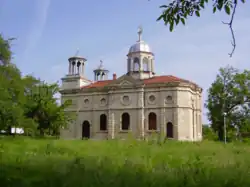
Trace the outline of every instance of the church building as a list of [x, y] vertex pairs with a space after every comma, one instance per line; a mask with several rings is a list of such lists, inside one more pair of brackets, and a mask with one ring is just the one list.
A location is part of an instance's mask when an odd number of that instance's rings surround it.
[[131, 136], [138, 139], [147, 139], [153, 135], [158, 135], [162, 138], [187, 141], [202, 141], [202, 89], [196, 84], [190, 81], [170, 75], [164, 75], [158, 76], [155, 70], [155, 65], [154, 54], [147, 43], [141, 39], [142, 29], [140, 28], [138, 32], [139, 37], [137, 42], [130, 47], [127, 56], [127, 69], [125, 74], [119, 77], [114, 72], [112, 79], [108, 79], [109, 70], [105, 69], [102, 62], [98, 68], [93, 71], [94, 77], [93, 81], [88, 79], [85, 75], [85, 69], [86, 59], [79, 56], [73, 56], [68, 59], [68, 74], [62, 80], [62, 86], [60, 91], [62, 104], [67, 99], [72, 99], [72, 104], [65, 112], [74, 112], [78, 115], [74, 122], [69, 124], [68, 129], [61, 129], [61, 138], [66, 139], [83, 139], [87, 138], [94, 139], [125, 139]]

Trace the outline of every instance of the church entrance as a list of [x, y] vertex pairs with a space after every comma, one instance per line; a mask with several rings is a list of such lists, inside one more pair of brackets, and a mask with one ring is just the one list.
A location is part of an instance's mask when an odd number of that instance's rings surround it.
[[174, 133], [173, 132], [173, 124], [170, 122], [168, 122], [166, 126], [166, 132], [167, 130], [166, 137], [167, 138], [173, 138]]
[[90, 137], [90, 123], [88, 121], [84, 121], [82, 125], [82, 139], [89, 139]]

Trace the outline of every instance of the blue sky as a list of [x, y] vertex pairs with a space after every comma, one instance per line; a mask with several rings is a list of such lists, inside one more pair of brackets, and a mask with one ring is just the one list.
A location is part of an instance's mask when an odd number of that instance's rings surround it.
[[[89, 79], [93, 79], [93, 69], [98, 66], [101, 59], [104, 63], [104, 66], [110, 70], [110, 77], [112, 77], [112, 73], [116, 72], [119, 76], [126, 72], [126, 55], [130, 46], [137, 40], [137, 29], [139, 25], [143, 26], [144, 32], [142, 37], [151, 47], [156, 56], [155, 68], [158, 75], [164, 74], [173, 75], [183, 78], [189, 79], [197, 83], [204, 89], [203, 95], [204, 101], [207, 96], [207, 89], [215, 78], [219, 68], [229, 64], [241, 69], [246, 68], [250, 69], [250, 1], [243, 5], [239, 4], [234, 22], [234, 26], [237, 43], [237, 47], [233, 58], [229, 58], [228, 53], [231, 49], [231, 37], [230, 32], [227, 26], [222, 24], [221, 21], [227, 21], [229, 18], [224, 12], [213, 15], [211, 8], [201, 12], [201, 18], [197, 18], [193, 17], [188, 20], [186, 26], [179, 25], [174, 32], [170, 33], [168, 28], [161, 22], [155, 22], [161, 11], [158, 7], [167, 2], [166, 0], [110, 0], [106, 1], [88, 0], [73, 0], [69, 1], [55, 0], [0, 0], [0, 21], [1, 27], [0, 31], [7, 37], [15, 37], [18, 39], [13, 42], [14, 61], [24, 74], [32, 74], [49, 82], [59, 81], [67, 73], [68, 65], [67, 59], [76, 53], [79, 48], [79, 55], [88, 59], [86, 66], [86, 75]], [[204, 109], [204, 117], [203, 121], [206, 122], [205, 111]]]

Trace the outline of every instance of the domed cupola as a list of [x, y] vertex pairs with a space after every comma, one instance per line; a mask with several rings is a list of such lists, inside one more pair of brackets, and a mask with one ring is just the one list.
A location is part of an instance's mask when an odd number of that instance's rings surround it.
[[138, 34], [139, 38], [137, 42], [130, 47], [127, 57], [128, 57], [127, 66], [127, 68], [128, 74], [132, 76], [137, 79], [143, 79], [150, 78], [155, 74], [154, 71], [154, 55], [151, 50], [149, 46], [146, 42], [141, 39], [142, 33], [143, 31], [141, 27], [139, 27]]
[[150, 48], [148, 44], [144, 41], [142, 40], [138, 40], [135, 44], [130, 47], [129, 52], [129, 53], [142, 52], [152, 53]]
[[94, 72], [94, 81], [107, 80], [108, 78], [108, 76], [109, 70], [105, 69], [103, 65], [103, 61], [101, 59], [100, 64], [93, 72]]

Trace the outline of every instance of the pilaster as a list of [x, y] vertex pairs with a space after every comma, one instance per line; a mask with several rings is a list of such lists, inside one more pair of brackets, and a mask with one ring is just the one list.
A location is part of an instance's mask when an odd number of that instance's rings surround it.
[[198, 120], [197, 116], [197, 112], [195, 104], [193, 99], [192, 101], [192, 122], [193, 124], [191, 125], [192, 131], [193, 137], [192, 135], [192, 139], [194, 142], [197, 138], [197, 120]]
[[197, 111], [197, 123], [196, 130], [197, 134], [195, 135], [197, 135], [197, 139], [195, 140], [200, 141], [202, 140], [202, 120], [201, 113], [198, 109]]
[[165, 112], [165, 108], [163, 107], [161, 107], [160, 112], [160, 130], [159, 128], [160, 132], [160, 137], [162, 141], [166, 136], [166, 121]]
[[160, 112], [160, 130], [159, 128], [160, 132], [160, 139], [163, 140], [165, 139], [166, 135], [166, 119], [165, 112], [166, 114], [165, 108], [166, 106], [165, 101], [164, 92], [159, 92], [161, 93], [160, 96], [162, 102], [160, 104], [161, 107]]
[[198, 131], [197, 127], [199, 126], [198, 122], [199, 124], [198, 119], [198, 112], [195, 108], [194, 111], [195, 109], [195, 120], [193, 121], [195, 121], [194, 125], [193, 129], [194, 127], [194, 137], [193, 141], [197, 141], [198, 137], [198, 133], [197, 129]]
[[145, 135], [145, 127], [144, 120], [145, 122], [144, 109], [144, 90], [142, 87], [141, 89], [138, 94], [139, 94], [138, 97], [138, 122], [139, 128], [138, 126], [139, 132], [139, 137], [140, 139], [144, 139]]
[[174, 108], [173, 111], [173, 123], [172, 121], [173, 127], [173, 132], [174, 130], [173, 134], [174, 132], [173, 136], [174, 134], [174, 139], [178, 140], [179, 138], [179, 126], [178, 125], [179, 121], [178, 116], [179, 118], [178, 112], [178, 108]]
[[[78, 120], [74, 121], [73, 125], [74, 137], [74, 138], [78, 138], [78, 129], [80, 123], [81, 126], [82, 127], [81, 122], [79, 119], [78, 115], [77, 117], [77, 119]], [[82, 131], [82, 130], [81, 128], [81, 133]]]
[[141, 54], [139, 57], [139, 78], [142, 79], [143, 79], [142, 73], [143, 71], [143, 58]]
[[112, 97], [112, 93], [108, 93], [108, 139], [114, 139], [115, 137], [115, 120], [114, 111], [112, 111], [112, 108], [111, 108], [113, 100]]
[[114, 139], [115, 137], [115, 123], [114, 114], [109, 108], [108, 113], [108, 139]]

